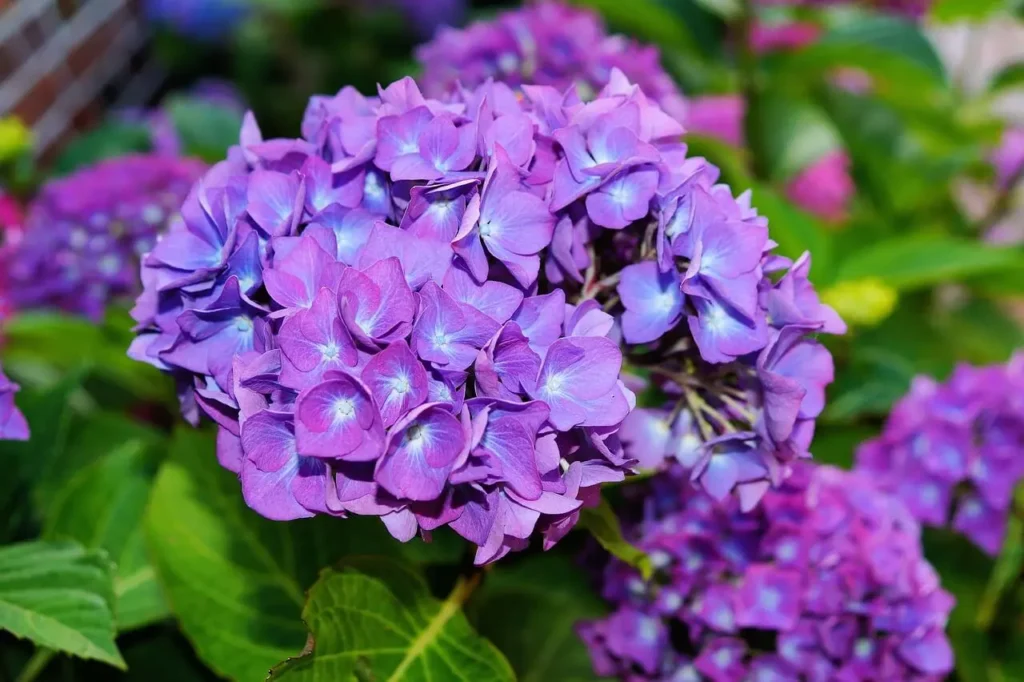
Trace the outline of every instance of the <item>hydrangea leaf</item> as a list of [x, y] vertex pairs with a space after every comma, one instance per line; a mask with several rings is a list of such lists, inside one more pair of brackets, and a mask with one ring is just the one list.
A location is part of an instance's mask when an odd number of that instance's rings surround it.
[[[977, 611], [976, 618], [977, 626], [983, 630], [988, 630], [995, 619], [1000, 605], [1010, 599], [1008, 592], [1013, 590], [1024, 566], [1024, 521], [1012, 514], [1007, 518], [1006, 539], [997, 558]], [[1024, 486], [1019, 486], [1018, 498], [1024, 498]]]
[[495, 643], [509, 659], [520, 682], [546, 682], [553, 679], [562, 682], [591, 682], [596, 679], [587, 649], [575, 632], [574, 626], [581, 620], [601, 617], [606, 611], [603, 601], [580, 578], [579, 569], [564, 555], [546, 554], [531, 557], [515, 564], [501, 564], [488, 574], [486, 581], [469, 602], [467, 609], [471, 621], [480, 633]]
[[327, 517], [283, 523], [268, 521], [245, 506], [235, 475], [217, 466], [213, 434], [183, 429], [176, 434], [169, 458], [157, 475], [145, 521], [147, 543], [158, 579], [186, 637], [192, 642], [200, 659], [219, 675], [240, 680], [264, 679], [273, 665], [302, 651], [308, 635], [301, 619], [306, 589], [316, 581], [318, 571], [350, 553], [399, 554], [406, 550], [389, 536], [380, 520], [368, 518], [335, 519]]
[[85, 549], [76, 543], [64, 542], [34, 541], [0, 547], [0, 628], [22, 638], [30, 639], [39, 646], [53, 649], [83, 658], [96, 660], [122, 669], [126, 666], [115, 644], [113, 566], [103, 551]]
[[224, 158], [229, 147], [237, 142], [238, 134], [242, 121], [241, 114], [228, 108], [193, 96], [176, 96], [170, 98], [165, 107], [181, 140], [183, 154], [199, 157], [209, 163], [214, 163]]
[[607, 500], [603, 498], [597, 507], [586, 507], [581, 510], [578, 527], [589, 531], [602, 547], [613, 555], [638, 569], [644, 578], [648, 579], [654, 572], [648, 555], [631, 544], [624, 538], [618, 519]]
[[925, 287], [966, 278], [1005, 271], [1019, 264], [1017, 249], [990, 246], [976, 241], [950, 237], [919, 236], [899, 237], [874, 243], [853, 253], [839, 265], [837, 281], [846, 281], [870, 277], [875, 277], [890, 286], [903, 290]]
[[125, 338], [124, 332], [130, 328], [130, 324], [119, 324], [113, 319], [109, 324], [97, 325], [86, 319], [49, 312], [21, 313], [5, 323], [5, 363], [12, 371], [20, 363], [64, 372], [85, 369], [138, 397], [174, 404], [173, 386], [153, 368], [134, 361], [125, 355], [125, 349], [132, 338]]
[[391, 560], [374, 558], [356, 558], [336, 570], [326, 570], [311, 590], [302, 615], [311, 632], [312, 651], [282, 664], [271, 675], [270, 680], [288, 682], [320, 680], [367, 679], [383, 682], [426, 682], [444, 680], [453, 682], [512, 681], [516, 679], [508, 662], [492, 644], [474, 632], [461, 609], [481, 576], [461, 580], [443, 602], [432, 597], [425, 581], [415, 570]]
[[137, 628], [166, 617], [169, 612], [145, 552], [141, 520], [149, 497], [150, 488], [157, 467], [155, 454], [142, 441], [133, 440], [124, 443], [79, 469], [52, 498], [46, 509], [43, 537], [50, 539], [74, 539], [86, 547], [104, 549], [116, 563], [114, 582], [117, 629], [121, 632]]

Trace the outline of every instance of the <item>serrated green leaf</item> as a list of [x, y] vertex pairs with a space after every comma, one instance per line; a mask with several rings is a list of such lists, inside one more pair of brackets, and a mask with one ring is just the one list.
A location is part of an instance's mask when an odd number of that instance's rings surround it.
[[392, 539], [377, 518], [334, 519], [326, 516], [284, 523], [266, 520], [245, 506], [237, 476], [218, 467], [212, 434], [184, 429], [176, 432], [169, 457], [157, 476], [144, 522], [150, 557], [165, 595], [187, 638], [191, 641], [200, 659], [220, 675], [239, 680], [262, 680], [273, 665], [302, 651], [307, 635], [300, 616], [305, 600], [305, 590], [315, 582], [319, 570], [352, 553], [404, 555], [404, 546]]
[[603, 496], [598, 507], [585, 507], [581, 509], [579, 521], [576, 528], [589, 531], [602, 547], [610, 553], [625, 562], [638, 569], [645, 579], [650, 578], [653, 573], [653, 567], [647, 554], [627, 541], [623, 535], [620, 523], [613, 509]]
[[431, 596], [426, 583], [417, 572], [393, 560], [368, 558], [350, 560], [338, 570], [326, 570], [310, 591], [309, 600], [303, 611], [303, 619], [309, 626], [313, 648], [311, 652], [286, 662], [273, 671], [270, 680], [285, 682], [324, 680], [372, 680], [376, 682], [430, 682], [437, 680], [456, 682], [512, 682], [516, 678], [509, 663], [492, 644], [475, 633], [461, 610], [481, 575], [460, 580], [443, 603]]
[[526, 558], [522, 561], [498, 564], [487, 576], [483, 585], [472, 597], [467, 608], [471, 622], [481, 634], [497, 645], [513, 666], [519, 682], [593, 682], [597, 680], [587, 648], [576, 634], [575, 627], [579, 621], [599, 618], [605, 614], [606, 606], [585, 580], [581, 580], [579, 567], [567, 556], [549, 553]]
[[113, 610], [113, 567], [104, 553], [85, 549], [76, 543], [35, 541], [0, 547], [0, 629], [6, 630], [21, 638], [30, 639], [38, 645], [87, 659], [97, 660], [123, 669], [125, 665], [114, 641], [115, 629]]
[[116, 602], [115, 612], [118, 631], [123, 632], [143, 626], [167, 616], [169, 612], [155, 579], [155, 575], [146, 555], [142, 531], [142, 516], [147, 504], [157, 462], [143, 441], [127, 441], [117, 447], [115, 440], [108, 440], [109, 451], [78, 470], [53, 497], [45, 510], [43, 537], [47, 539], [72, 539], [86, 547], [105, 550], [116, 564], [114, 587]]
[[852, 280], [874, 277], [895, 288], [905, 290], [922, 287], [1004, 271], [1015, 266], [1018, 261], [1016, 249], [995, 247], [972, 240], [924, 235], [894, 238], [873, 244], [854, 253], [839, 264], [837, 281]]

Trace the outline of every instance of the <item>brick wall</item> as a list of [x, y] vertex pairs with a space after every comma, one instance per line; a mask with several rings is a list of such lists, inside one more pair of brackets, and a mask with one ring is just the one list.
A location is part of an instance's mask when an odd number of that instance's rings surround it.
[[93, 125], [108, 106], [146, 102], [162, 79], [155, 65], [147, 59], [147, 28], [141, 18], [138, 0], [0, 0], [0, 115], [15, 114], [35, 132], [37, 156], [45, 156], [66, 139], [72, 131]]

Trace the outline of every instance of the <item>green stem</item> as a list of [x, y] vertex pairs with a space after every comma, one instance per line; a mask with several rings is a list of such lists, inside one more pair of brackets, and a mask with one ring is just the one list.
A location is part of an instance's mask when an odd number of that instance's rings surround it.
[[16, 682], [31, 682], [38, 677], [56, 654], [55, 650], [44, 648], [38, 648], [17, 677]]

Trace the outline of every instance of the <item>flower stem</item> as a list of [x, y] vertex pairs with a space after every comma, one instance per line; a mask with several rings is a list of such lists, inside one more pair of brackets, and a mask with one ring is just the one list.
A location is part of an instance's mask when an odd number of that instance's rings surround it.
[[46, 648], [37, 648], [35, 652], [18, 675], [16, 682], [32, 682], [40, 675], [52, 659], [57, 654], [54, 650]]
[[744, 131], [747, 146], [751, 151], [751, 164], [754, 175], [761, 180], [767, 177], [762, 157], [758, 152], [762, 149], [759, 118], [760, 104], [760, 92], [758, 80], [758, 61], [751, 42], [755, 13], [752, 0], [740, 0], [741, 11], [736, 24], [737, 58], [740, 86], [745, 106]]

